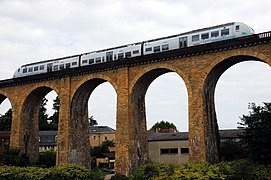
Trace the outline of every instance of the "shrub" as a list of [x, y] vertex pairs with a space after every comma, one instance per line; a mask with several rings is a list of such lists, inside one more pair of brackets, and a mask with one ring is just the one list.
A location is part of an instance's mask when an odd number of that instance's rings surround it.
[[52, 167], [56, 165], [56, 151], [55, 153], [53, 149], [50, 149], [50, 150], [43, 152], [42, 151], [39, 155], [39, 160], [37, 164], [38, 165], [44, 167]]

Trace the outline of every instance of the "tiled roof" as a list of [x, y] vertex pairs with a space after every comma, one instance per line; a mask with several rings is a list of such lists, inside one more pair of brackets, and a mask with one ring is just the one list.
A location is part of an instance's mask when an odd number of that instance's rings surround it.
[[[162, 133], [148, 132], [148, 141], [158, 141], [181, 140], [188, 140], [188, 132], [184, 132], [170, 133]], [[238, 138], [240, 134], [241, 135], [244, 130], [242, 129], [227, 129], [225, 130], [221, 130], [219, 131], [221, 140], [222, 139], [229, 139]]]
[[90, 133], [115, 133], [115, 130], [114, 129], [107, 126], [90, 126]]

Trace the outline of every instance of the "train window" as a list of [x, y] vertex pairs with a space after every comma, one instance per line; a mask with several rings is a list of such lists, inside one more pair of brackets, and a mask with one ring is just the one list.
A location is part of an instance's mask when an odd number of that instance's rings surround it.
[[94, 63], [94, 59], [89, 59], [89, 64], [93, 64]]
[[39, 66], [35, 66], [34, 69], [34, 71], [38, 71]]
[[238, 25], [234, 28], [236, 28], [236, 31], [240, 30], [240, 26]]
[[154, 52], [160, 52], [160, 46], [155, 46], [154, 48]]
[[82, 63], [85, 64], [88, 62], [87, 60], [83, 60]]
[[199, 35], [193, 35], [192, 38], [192, 42], [199, 41]]
[[114, 54], [114, 60], [118, 59], [117, 58], [116, 54]]
[[139, 50], [135, 50], [134, 49], [133, 54], [138, 54], [139, 52]]
[[126, 58], [130, 58], [131, 56], [131, 52], [125, 52], [125, 56]]
[[103, 55], [102, 60], [102, 62], [105, 62], [105, 59]]
[[205, 34], [201, 34], [201, 39], [204, 39], [202, 40], [207, 39], [209, 38], [209, 33], [203, 33]]
[[152, 47], [148, 47], [150, 48], [146, 48], [145, 51], [148, 52], [152, 51]]
[[221, 36], [229, 35], [229, 29], [224, 29], [222, 30], [221, 31]]
[[66, 66], [66, 69], [70, 68], [71, 64], [70, 66], [70, 63], [68, 63], [64, 66]]
[[169, 49], [169, 45], [167, 44], [163, 45], [162, 46], [162, 51], [170, 50]]
[[78, 65], [77, 64], [77, 62], [72, 62], [72, 66]]
[[28, 72], [33, 72], [33, 67], [29, 67]]
[[60, 70], [64, 69], [64, 64], [62, 64], [59, 66]]
[[58, 69], [58, 65], [54, 65], [53, 67], [53, 71], [57, 71]]
[[94, 60], [96, 60], [96, 63], [100, 63], [101, 61], [101, 57], [98, 57]]
[[218, 37], [219, 35], [219, 31], [215, 31], [211, 32], [211, 37]]
[[40, 65], [40, 70], [44, 70], [44, 65]]
[[27, 68], [24, 68], [23, 71], [23, 73], [27, 73]]
[[123, 53], [119, 53], [118, 55], [118, 59], [124, 58], [124, 54]]
[[20, 72], [20, 69], [18, 69], [17, 72]]

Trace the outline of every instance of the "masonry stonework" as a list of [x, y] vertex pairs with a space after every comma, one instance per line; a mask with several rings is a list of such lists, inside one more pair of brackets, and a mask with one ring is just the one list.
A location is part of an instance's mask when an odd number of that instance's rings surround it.
[[159, 76], [165, 73], [172, 72], [176, 72], [183, 80], [186, 86], [188, 95], [189, 125], [189, 133], [190, 161], [205, 162], [215, 162], [218, 160], [217, 141], [217, 125], [214, 98], [214, 92], [216, 84], [220, 76], [229, 68], [233, 65], [243, 61], [249, 61], [251, 60], [264, 62], [271, 65], [271, 51], [270, 44], [262, 44], [260, 45], [233, 49], [225, 51], [219, 51], [178, 58], [162, 61], [157, 61], [152, 63], [129, 67], [121, 67], [117, 69], [75, 76], [68, 76], [57, 79], [1, 88], [0, 91], [0, 103], [7, 97], [11, 103], [13, 114], [10, 145], [20, 149], [28, 154], [32, 163], [38, 160], [38, 117], [39, 105], [43, 97], [52, 90], [56, 92], [60, 99], [60, 104], [57, 152], [57, 164], [67, 164], [74, 163], [90, 167], [88, 115], [88, 100], [91, 94], [96, 87], [105, 82], [109, 82], [115, 90], [117, 95], [116, 143], [116, 153], [115, 172], [127, 175], [131, 173], [135, 166], [145, 163], [148, 159], [146, 127], [145, 98], [146, 92], [150, 84]]

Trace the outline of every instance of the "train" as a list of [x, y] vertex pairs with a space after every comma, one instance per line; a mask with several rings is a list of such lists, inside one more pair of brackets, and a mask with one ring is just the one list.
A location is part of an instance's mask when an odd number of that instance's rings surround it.
[[134, 57], [141, 56], [173, 50], [186, 48], [188, 47], [220, 41], [246, 36], [254, 34], [254, 30], [246, 24], [239, 22], [233, 22], [210, 27], [195, 30], [175, 35], [159, 38], [141, 42], [125, 45], [107, 49], [85, 53], [77, 55], [66, 57], [42, 61], [23, 65], [17, 69], [14, 73], [13, 78], [17, 78], [21, 77], [53, 72], [71, 68], [76, 68], [86, 66], [90, 66], [94, 64], [104, 63], [124, 59], [130, 60]]

